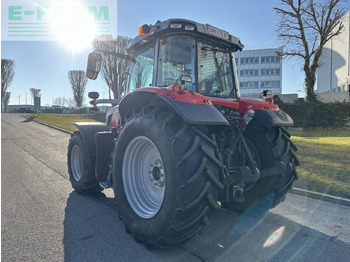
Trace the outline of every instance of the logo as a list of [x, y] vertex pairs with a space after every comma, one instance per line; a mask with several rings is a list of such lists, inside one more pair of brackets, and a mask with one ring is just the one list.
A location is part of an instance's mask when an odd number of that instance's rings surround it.
[[116, 6], [117, 0], [55, 0], [57, 1], [43, 0], [34, 1], [28, 0], [1, 0], [2, 24], [2, 41], [47, 41], [83, 39], [86, 37], [92, 37], [110, 35], [116, 36], [117, 29], [116, 28], [117, 23], [116, 18], [117, 10]]
[[223, 39], [228, 40], [229, 40], [230, 36], [228, 32], [225, 31], [212, 26], [207, 24], [206, 26], [207, 32], [207, 33]]

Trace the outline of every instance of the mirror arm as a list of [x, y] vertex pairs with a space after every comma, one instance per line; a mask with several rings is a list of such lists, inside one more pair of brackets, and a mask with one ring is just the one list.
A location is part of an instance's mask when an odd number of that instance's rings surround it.
[[96, 106], [98, 104], [107, 104], [118, 105], [120, 101], [120, 99], [94, 99], [89, 102], [91, 105]]
[[96, 50], [93, 52], [100, 52], [106, 54], [112, 55], [118, 58], [123, 59], [129, 60], [135, 63], [136, 61], [136, 60], [133, 56], [129, 55], [121, 54], [123, 53], [109, 51], [103, 50]]

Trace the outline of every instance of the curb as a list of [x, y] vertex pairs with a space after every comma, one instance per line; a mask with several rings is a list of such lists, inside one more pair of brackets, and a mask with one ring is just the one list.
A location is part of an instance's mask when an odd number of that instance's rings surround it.
[[337, 204], [348, 206], [350, 206], [350, 199], [343, 198], [326, 194], [308, 190], [297, 188], [292, 188], [290, 192], [298, 195], [305, 196], [311, 198], [320, 200]]
[[[350, 199], [347, 199], [331, 195], [308, 190], [297, 188], [292, 188], [290, 192], [294, 194], [307, 197], [324, 201], [347, 206], [350, 206]], [[33, 120], [33, 121], [43, 125], [57, 130], [68, 134], [73, 134], [73, 132], [68, 131], [61, 128], [56, 127], [36, 120]], [[22, 115], [23, 117], [28, 119], [29, 118], [24, 115]]]
[[[69, 134], [73, 134], [73, 132], [69, 131], [66, 130], [52, 125], [50, 125], [46, 123], [39, 121], [33, 119], [32, 121], [48, 127], [52, 128], [65, 133]], [[20, 115], [27, 119], [28, 119], [30, 118], [22, 114]]]
[[301, 127], [286, 127], [286, 130], [295, 131], [302, 131], [305, 129]]

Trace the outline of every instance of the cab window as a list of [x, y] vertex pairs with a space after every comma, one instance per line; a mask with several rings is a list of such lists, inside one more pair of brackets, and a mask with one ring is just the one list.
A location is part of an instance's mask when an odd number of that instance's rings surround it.
[[198, 81], [199, 85], [198, 92], [199, 92], [207, 96], [221, 97], [225, 98], [230, 96], [234, 87], [233, 73], [232, 72], [230, 63], [231, 59], [229, 50], [215, 46], [205, 42], [198, 42], [198, 46], [197, 50], [198, 56]]
[[182, 85], [185, 90], [188, 89], [195, 90], [195, 41], [192, 36], [180, 35], [161, 38], [159, 42], [159, 56], [157, 77], [157, 81], [156, 85], [160, 87], [166, 87], [172, 84], [177, 83]]

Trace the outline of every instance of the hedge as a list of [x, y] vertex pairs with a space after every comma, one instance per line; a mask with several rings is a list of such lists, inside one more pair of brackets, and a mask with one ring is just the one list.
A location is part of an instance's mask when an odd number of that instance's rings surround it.
[[344, 127], [349, 122], [350, 118], [350, 103], [343, 103], [337, 102], [333, 103], [311, 102], [301, 102], [293, 104], [282, 103], [278, 100], [279, 107], [293, 118], [295, 127], [321, 127], [325, 128], [332, 127]]
[[[279, 105], [280, 109], [281, 109], [287, 113], [293, 118], [295, 127], [321, 127], [325, 128], [330, 127], [344, 127], [350, 118], [350, 103], [341, 103], [337, 102], [333, 103], [311, 102], [301, 102], [293, 104], [284, 103], [276, 97], [274, 97], [275, 103]], [[101, 122], [105, 122], [106, 113], [102, 112], [99, 112], [95, 114], [91, 114], [87, 115], [87, 118], [91, 118]]]
[[106, 113], [104, 112], [96, 112], [98, 113], [91, 114], [87, 114], [85, 118], [93, 119], [97, 121], [105, 123], [106, 121]]

